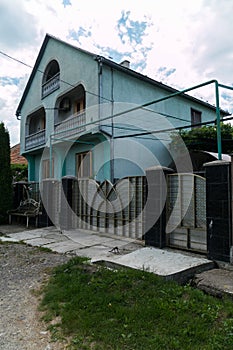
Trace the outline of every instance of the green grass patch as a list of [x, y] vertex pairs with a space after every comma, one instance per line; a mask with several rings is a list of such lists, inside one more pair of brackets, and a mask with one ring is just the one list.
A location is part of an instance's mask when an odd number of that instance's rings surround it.
[[41, 307], [44, 312], [44, 319], [49, 322], [55, 319], [57, 323], [50, 326], [57, 339], [64, 337], [69, 338], [69, 349], [116, 350], [177, 350], [219, 350], [231, 350], [233, 345], [233, 302], [229, 298], [217, 299], [189, 286], [181, 286], [174, 282], [167, 282], [152, 273], [124, 268], [114, 271], [107, 268], [90, 265], [86, 259], [76, 257], [65, 264], [56, 268], [49, 282], [44, 289]]

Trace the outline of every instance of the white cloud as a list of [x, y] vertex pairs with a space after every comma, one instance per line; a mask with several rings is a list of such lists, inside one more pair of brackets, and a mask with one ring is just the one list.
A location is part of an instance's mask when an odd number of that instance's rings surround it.
[[0, 23], [0, 33], [2, 33], [0, 40], [1, 48], [7, 50], [11, 52], [25, 46], [34, 46], [37, 35], [37, 24], [36, 17], [32, 17], [25, 9], [23, 2], [18, 0], [12, 1], [4, 0], [0, 0], [0, 14], [1, 18]]
[[[66, 7], [61, 0], [0, 0], [0, 50], [28, 64], [33, 66], [46, 32], [89, 51], [106, 56], [111, 56], [118, 62], [125, 57], [131, 61], [131, 66], [146, 75], [179, 89], [186, 88], [208, 80], [214, 78], [225, 84], [232, 84], [233, 47], [231, 43], [233, 2], [229, 0], [197, 0], [193, 1], [179, 0], [153, 0], [122, 0], [114, 1], [68, 0]], [[5, 122], [10, 132], [11, 141], [12, 145], [19, 142], [19, 123], [14, 115], [30, 73], [31, 69], [0, 54], [0, 97], [1, 119]], [[202, 89], [195, 92], [197, 96], [212, 103], [214, 89]], [[231, 92], [227, 90], [227, 94], [221, 93], [224, 108], [232, 108], [230, 96]], [[5, 82], [1, 84], [1, 77]]]
[[193, 39], [193, 66], [199, 74], [203, 74], [209, 78], [216, 78], [216, 77], [226, 84], [233, 84], [233, 75], [228, 73], [233, 70], [233, 47], [231, 34], [233, 30], [233, 24], [232, 20], [233, 10], [233, 2], [231, 1], [224, 0], [220, 2], [215, 0], [204, 1], [203, 10], [199, 14], [197, 21], [198, 24], [195, 37]]

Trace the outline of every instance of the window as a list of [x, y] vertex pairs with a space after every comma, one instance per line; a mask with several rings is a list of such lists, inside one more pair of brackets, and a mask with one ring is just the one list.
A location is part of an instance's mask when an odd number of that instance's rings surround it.
[[85, 152], [76, 154], [76, 176], [79, 178], [87, 177], [88, 178], [92, 176], [92, 154], [90, 150], [89, 152]]
[[44, 73], [42, 81], [42, 98], [43, 98], [50, 94], [54, 91], [60, 88], [60, 68], [58, 63], [56, 60], [52, 60], [47, 66]]
[[202, 112], [199, 111], [192, 108], [191, 109], [191, 122], [192, 128], [194, 128], [201, 127], [200, 123], [202, 122]]
[[43, 83], [45, 83], [49, 81], [50, 79], [57, 75], [60, 71], [59, 65], [57, 61], [56, 60], [52, 60], [47, 66], [44, 73], [43, 79]]
[[51, 176], [53, 179], [54, 175], [54, 159], [52, 159], [52, 173], [50, 177], [50, 161], [48, 158], [47, 160], [43, 160], [42, 163], [42, 179], [50, 178]]

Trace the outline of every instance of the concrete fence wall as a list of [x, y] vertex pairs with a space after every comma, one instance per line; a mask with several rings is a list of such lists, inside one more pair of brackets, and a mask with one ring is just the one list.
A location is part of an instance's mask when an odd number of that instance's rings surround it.
[[[72, 177], [65, 177], [60, 181], [53, 179], [44, 180], [40, 189], [40, 195], [42, 200], [43, 214], [39, 219], [39, 226], [55, 225], [63, 229], [70, 229], [79, 228], [93, 230], [139, 239], [145, 239], [145, 245], [162, 248], [168, 245], [166, 229], [168, 219], [166, 208], [167, 196], [166, 175], [173, 173], [171, 169], [159, 167], [154, 167], [146, 170], [146, 176], [130, 177], [122, 179], [113, 185], [107, 181], [101, 184], [90, 179], [82, 180]], [[233, 162], [219, 161], [204, 164], [206, 183], [206, 211], [207, 255], [210, 259], [229, 262], [233, 263], [233, 176]], [[39, 197], [38, 184], [32, 185], [24, 183], [15, 186], [15, 201], [19, 201], [22, 195]]]
[[[220, 161], [213, 161], [204, 165], [205, 169], [206, 187], [206, 216], [207, 246], [207, 257], [213, 260], [229, 262], [233, 263], [232, 253], [233, 237], [233, 167], [232, 162]], [[167, 219], [165, 210], [162, 210], [160, 216], [154, 225], [149, 229], [145, 235], [145, 244], [161, 248], [165, 247], [167, 244], [167, 235], [166, 231]], [[170, 171], [166, 168], [160, 168], [160, 170], [156, 169], [150, 171], [148, 175], [154, 180], [154, 189], [158, 189], [164, 186], [163, 182], [164, 177]], [[158, 210], [158, 204], [156, 199], [154, 199], [146, 212], [146, 223], [152, 221]], [[153, 192], [149, 195], [153, 198], [154, 196]]]

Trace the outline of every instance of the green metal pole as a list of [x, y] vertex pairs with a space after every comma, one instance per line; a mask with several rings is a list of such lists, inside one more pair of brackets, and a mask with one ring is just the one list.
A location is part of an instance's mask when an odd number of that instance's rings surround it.
[[220, 115], [219, 98], [219, 85], [217, 81], [215, 81], [215, 85], [216, 101], [216, 113], [217, 131], [217, 141], [218, 155], [218, 159], [221, 160], [222, 160], [222, 151], [221, 134], [221, 130]]
[[49, 161], [49, 175], [51, 179], [52, 177], [52, 137], [50, 134], [50, 141], [49, 156], [50, 154]]

